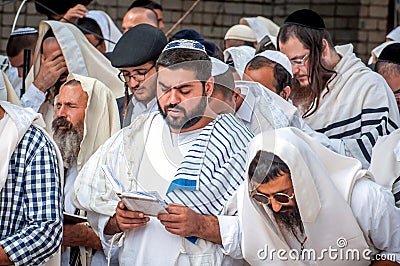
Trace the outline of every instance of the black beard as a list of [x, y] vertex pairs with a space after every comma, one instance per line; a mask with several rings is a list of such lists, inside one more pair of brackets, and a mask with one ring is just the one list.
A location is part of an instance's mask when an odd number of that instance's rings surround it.
[[[296, 231], [296, 229], [299, 229], [301, 233], [304, 233], [304, 229], [299, 210], [297, 206], [297, 205], [293, 207], [286, 206], [282, 206], [281, 210], [278, 212], [274, 212], [273, 210], [273, 214], [277, 222], [287, 228], [291, 230]], [[271, 205], [268, 205], [271, 209], [272, 211]]]
[[[61, 153], [63, 159], [64, 167], [68, 169], [71, 167], [73, 162], [77, 159], [80, 149], [80, 145], [83, 139], [83, 130], [77, 127], [75, 127], [67, 120], [63, 117], [60, 117], [53, 120], [52, 125], [53, 134], [53, 138], [57, 145]], [[59, 128], [64, 127], [66, 128]]]
[[[166, 106], [163, 108], [161, 107], [158, 101], [157, 102], [159, 110], [161, 114], [166, 121], [169, 126], [173, 129], [178, 130], [186, 129], [191, 127], [200, 121], [204, 114], [207, 106], [207, 99], [205, 90], [203, 90], [203, 93], [200, 104], [194, 109], [193, 108], [192, 113], [193, 117], [188, 117], [186, 110], [177, 104], [170, 104]], [[180, 123], [172, 121], [167, 117], [167, 113], [169, 108], [174, 108], [180, 110], [184, 115], [184, 119]]]

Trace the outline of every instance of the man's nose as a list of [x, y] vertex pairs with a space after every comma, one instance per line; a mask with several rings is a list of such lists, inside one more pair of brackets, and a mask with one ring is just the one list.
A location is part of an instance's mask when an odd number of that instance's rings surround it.
[[172, 104], [178, 104], [180, 103], [179, 90], [173, 89], [172, 88], [169, 92], [169, 103]]
[[272, 208], [274, 212], [279, 212], [282, 207], [282, 205], [277, 202], [272, 198], [271, 197], [271, 202]]

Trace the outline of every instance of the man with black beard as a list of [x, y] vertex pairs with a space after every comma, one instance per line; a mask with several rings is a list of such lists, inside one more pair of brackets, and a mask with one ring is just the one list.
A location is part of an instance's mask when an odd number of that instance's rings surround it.
[[[236, 189], [243, 180], [246, 146], [252, 136], [249, 130], [237, 121], [232, 114], [225, 114], [214, 117], [207, 115], [208, 101], [215, 85], [211, 72], [211, 62], [203, 45], [196, 41], [178, 40], [167, 44], [156, 62], [157, 78], [157, 98], [159, 111], [140, 116], [108, 140], [91, 158], [78, 175], [74, 187], [73, 203], [79, 208], [88, 212], [88, 219], [104, 243], [115, 235], [124, 232], [124, 239], [118, 240], [120, 265], [188, 265], [215, 264], [233, 265], [233, 258], [225, 255], [231, 244], [231, 230], [236, 224], [236, 219], [227, 207]], [[108, 165], [111, 173], [124, 186], [126, 191], [156, 191], [169, 204], [166, 208], [167, 213], [159, 213], [157, 217], [148, 217], [143, 209], [128, 209], [125, 204], [116, 197], [112, 186], [99, 168], [103, 165]]]
[[400, 209], [395, 207], [393, 196], [390, 191], [380, 186], [373, 181], [369, 172], [361, 169], [361, 164], [358, 160], [340, 155], [326, 148], [297, 128], [281, 128], [255, 136], [249, 145], [248, 156], [248, 180], [238, 192], [238, 210], [242, 236], [241, 247], [245, 259], [252, 265], [289, 265], [317, 264], [326, 265], [368, 265], [371, 261], [373, 265], [397, 265], [400, 260], [400, 219]]
[[294, 12], [287, 17], [279, 32], [278, 39], [278, 47], [290, 60], [295, 81], [292, 90], [293, 103], [297, 106], [305, 121], [312, 129], [329, 137], [336, 151], [344, 155], [360, 160], [365, 169], [369, 166], [372, 149], [379, 137], [386, 135], [398, 128], [400, 124], [400, 118], [396, 102], [391, 90], [382, 77], [372, 71], [356, 57], [351, 44], [335, 46], [321, 16], [312, 10], [302, 9]]
[[[66, 83], [60, 88], [60, 92], [56, 98], [55, 109], [56, 110], [55, 117], [52, 123], [53, 137], [57, 145], [60, 149], [66, 171], [65, 175], [64, 190], [64, 211], [70, 214], [76, 214], [85, 215], [72, 205], [71, 199], [72, 188], [77, 175], [82, 166], [100, 145], [115, 132], [119, 129], [117, 105], [111, 91], [104, 85], [97, 80], [77, 75], [71, 75]], [[105, 262], [105, 258], [100, 240], [91, 228], [84, 223], [69, 224], [65, 223], [63, 229], [63, 247], [65, 247], [62, 257], [62, 265], [90, 265], [90, 260], [95, 265]], [[96, 251], [91, 258], [92, 249]]]

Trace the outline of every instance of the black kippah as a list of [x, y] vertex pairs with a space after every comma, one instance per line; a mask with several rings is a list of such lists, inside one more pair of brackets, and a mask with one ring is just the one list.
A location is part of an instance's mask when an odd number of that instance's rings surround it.
[[400, 64], [400, 43], [394, 43], [385, 47], [382, 51], [378, 59], [378, 63], [379, 61], [384, 62], [388, 62], [396, 64]]
[[288, 16], [284, 22], [284, 24], [292, 24], [310, 28], [313, 29], [322, 30], [326, 28], [323, 20], [321, 16], [315, 12], [311, 10], [307, 9], [302, 9], [294, 12]]
[[161, 53], [167, 42], [166, 36], [164, 34], [161, 30], [148, 24], [139, 24], [123, 34], [115, 46], [110, 58], [112, 65], [117, 68], [139, 66], [149, 61], [153, 60], [155, 61]]

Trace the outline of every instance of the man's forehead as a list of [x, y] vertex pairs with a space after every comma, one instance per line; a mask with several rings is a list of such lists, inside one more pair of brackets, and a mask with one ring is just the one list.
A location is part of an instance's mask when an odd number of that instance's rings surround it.
[[157, 80], [165, 85], [167, 85], [171, 87], [180, 85], [181, 84], [199, 81], [196, 77], [196, 74], [194, 70], [179, 68], [171, 68], [159, 67], [158, 72]]
[[84, 96], [87, 96], [87, 93], [85, 92], [80, 84], [77, 84], [73, 85], [65, 85], [60, 88], [60, 91], [58, 97], [59, 100], [68, 100], [72, 101], [73, 100], [78, 101], [88, 99]]

